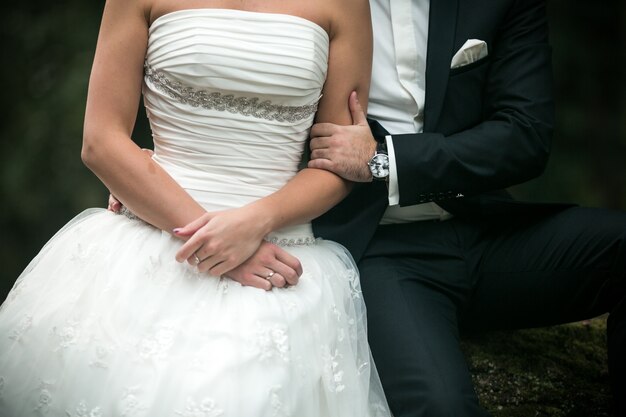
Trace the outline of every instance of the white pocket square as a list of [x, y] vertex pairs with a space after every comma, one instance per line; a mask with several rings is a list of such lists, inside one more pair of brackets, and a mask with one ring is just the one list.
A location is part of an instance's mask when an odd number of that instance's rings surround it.
[[468, 39], [458, 52], [453, 56], [451, 64], [451, 69], [462, 67], [477, 61], [487, 56], [488, 54], [488, 50], [487, 43], [484, 41], [476, 39]]

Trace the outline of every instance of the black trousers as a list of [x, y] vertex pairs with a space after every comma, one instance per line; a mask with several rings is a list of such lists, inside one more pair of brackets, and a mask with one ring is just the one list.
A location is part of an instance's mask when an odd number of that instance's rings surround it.
[[626, 212], [573, 207], [559, 212], [530, 219], [502, 218], [479, 222], [470, 222], [455, 218], [442, 222], [436, 221], [380, 226], [364, 257], [359, 263], [362, 287], [367, 307], [370, 344], [394, 417], [421, 416], [444, 417], [483, 416], [489, 415], [478, 403], [466, 362], [459, 346], [459, 329], [466, 328], [475, 330], [524, 328], [559, 324], [594, 317], [608, 312], [608, 348], [609, 372], [618, 416], [626, 416]]

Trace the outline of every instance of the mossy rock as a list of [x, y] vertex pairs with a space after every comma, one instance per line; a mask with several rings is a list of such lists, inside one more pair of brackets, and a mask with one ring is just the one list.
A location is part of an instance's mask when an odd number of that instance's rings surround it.
[[470, 369], [480, 401], [495, 417], [532, 417], [536, 416], [565, 417], [599, 417], [610, 416], [611, 399], [606, 358], [606, 316], [595, 320], [545, 328], [489, 333], [463, 339], [462, 347], [467, 356]]

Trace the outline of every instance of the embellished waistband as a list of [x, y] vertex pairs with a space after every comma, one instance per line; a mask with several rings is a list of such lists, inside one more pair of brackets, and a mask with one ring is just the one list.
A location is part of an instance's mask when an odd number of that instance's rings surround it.
[[297, 225], [286, 227], [273, 232], [266, 236], [265, 240], [276, 245], [285, 247], [302, 246], [308, 246], [315, 245], [319, 239], [313, 236], [312, 227], [310, 223]]
[[144, 65], [145, 77], [159, 90], [181, 103], [210, 110], [225, 111], [263, 119], [294, 123], [312, 117], [317, 109], [319, 99], [311, 104], [299, 106], [291, 106], [274, 104], [268, 100], [260, 101], [259, 97], [247, 97], [243, 96], [237, 97], [231, 94], [225, 94], [216, 91], [212, 92], [193, 88], [168, 78], [164, 72], [155, 69], [146, 61]]
[[282, 238], [276, 237], [266, 238], [265, 240], [276, 245], [285, 247], [302, 246], [311, 246], [316, 244], [320, 238], [316, 238], [312, 236], [305, 236], [307, 237], [287, 238]]

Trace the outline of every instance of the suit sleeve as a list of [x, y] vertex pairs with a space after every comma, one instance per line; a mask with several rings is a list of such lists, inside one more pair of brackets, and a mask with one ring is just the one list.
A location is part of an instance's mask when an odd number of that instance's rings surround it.
[[[482, 98], [478, 123], [463, 130], [455, 131], [452, 117], [441, 122], [435, 128], [437, 132], [450, 132], [392, 135], [396, 158], [401, 207], [460, 195], [470, 195], [503, 188], [524, 182], [542, 173], [548, 160], [554, 117], [552, 89], [551, 49], [549, 45], [545, 2], [524, 0], [515, 3], [504, 17], [492, 43], [486, 77], [481, 86]], [[447, 102], [455, 98], [447, 92], [443, 112], [448, 108]]]

